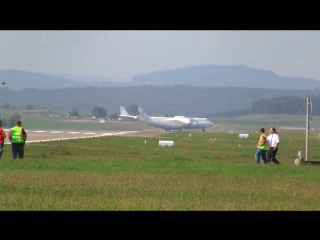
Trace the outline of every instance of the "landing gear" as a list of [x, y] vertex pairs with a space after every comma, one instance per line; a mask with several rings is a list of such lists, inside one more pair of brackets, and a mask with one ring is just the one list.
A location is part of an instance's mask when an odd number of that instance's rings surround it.
[[181, 129], [165, 129], [165, 132], [171, 132], [182, 131], [182, 127]]

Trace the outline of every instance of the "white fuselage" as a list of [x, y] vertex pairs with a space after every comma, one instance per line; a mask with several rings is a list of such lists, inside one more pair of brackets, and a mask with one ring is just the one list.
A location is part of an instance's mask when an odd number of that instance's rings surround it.
[[139, 115], [135, 116], [130, 116], [122, 105], [120, 108], [120, 115], [118, 116], [128, 117], [132, 118], [137, 119], [149, 125], [155, 126], [160, 128], [164, 128], [166, 130], [172, 130], [193, 129], [201, 129], [204, 131], [205, 128], [208, 128], [213, 126], [213, 122], [212, 122], [206, 118], [191, 118], [183, 116], [167, 117], [149, 117], [145, 112], [139, 105], [138, 107]]
[[150, 125], [162, 128], [169, 129], [201, 129], [210, 127], [214, 126], [212, 122], [205, 118], [196, 118], [180, 117], [182, 116], [176, 117], [146, 117], [139, 115], [138, 119], [143, 122]]

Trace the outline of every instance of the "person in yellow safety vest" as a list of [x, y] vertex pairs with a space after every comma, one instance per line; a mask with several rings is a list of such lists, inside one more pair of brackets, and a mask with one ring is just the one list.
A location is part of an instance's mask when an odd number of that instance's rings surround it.
[[24, 128], [21, 127], [21, 122], [20, 120], [16, 122], [16, 126], [10, 129], [8, 136], [11, 143], [12, 151], [12, 158], [15, 159], [17, 158], [17, 154], [19, 158], [20, 159], [24, 158], [24, 150], [25, 142], [27, 138], [27, 135], [24, 129]]
[[257, 148], [255, 155], [255, 161], [258, 165], [260, 162], [260, 156], [261, 156], [264, 163], [265, 164], [267, 164], [267, 161], [266, 154], [268, 150], [268, 144], [266, 140], [267, 137], [265, 133], [265, 129], [263, 128], [261, 128], [260, 131], [260, 135], [258, 139]]

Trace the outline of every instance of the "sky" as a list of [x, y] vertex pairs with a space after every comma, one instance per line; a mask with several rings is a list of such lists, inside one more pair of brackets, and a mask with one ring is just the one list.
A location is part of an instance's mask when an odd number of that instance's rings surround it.
[[0, 69], [11, 69], [55, 75], [70, 75], [103, 78], [123, 78], [131, 80], [133, 76], [158, 71], [169, 70], [191, 66], [211, 64], [218, 65], [241, 65], [271, 71], [280, 76], [293, 77], [303, 77], [315, 79], [320, 81], [320, 31], [293, 31], [285, 30], [269, 31], [265, 30], [261, 31], [220, 31], [216, 30], [200, 31], [173, 30], [169, 31], [152, 30], [138, 31], [129, 31], [125, 30], [115, 31], [106, 30], [94, 31], [48, 31], [38, 30], [36, 31], [0, 31]]

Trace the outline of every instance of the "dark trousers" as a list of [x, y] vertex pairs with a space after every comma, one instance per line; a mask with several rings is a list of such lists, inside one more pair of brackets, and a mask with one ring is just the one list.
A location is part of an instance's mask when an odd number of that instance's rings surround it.
[[280, 164], [280, 163], [276, 158], [276, 154], [278, 150], [278, 148], [274, 150], [274, 148], [273, 147], [269, 148], [269, 149], [267, 153], [267, 157], [269, 164], [271, 161], [274, 162], [276, 164]]
[[1, 158], [1, 157], [3, 153], [4, 147], [4, 143], [0, 143], [0, 160]]
[[12, 151], [12, 158], [15, 159], [17, 158], [17, 154], [19, 158], [20, 159], [24, 158], [24, 145], [26, 144], [22, 143], [11, 143]]

